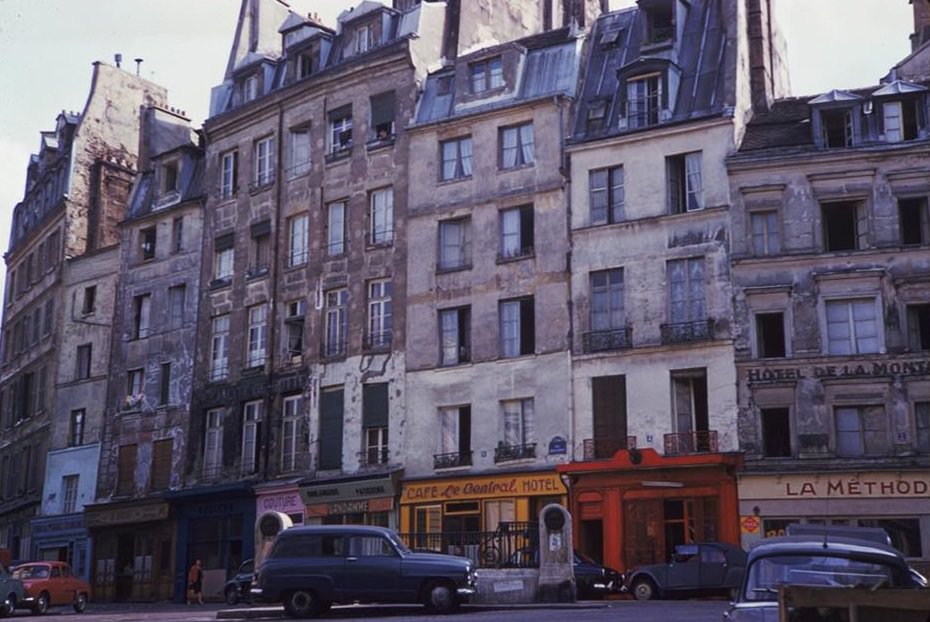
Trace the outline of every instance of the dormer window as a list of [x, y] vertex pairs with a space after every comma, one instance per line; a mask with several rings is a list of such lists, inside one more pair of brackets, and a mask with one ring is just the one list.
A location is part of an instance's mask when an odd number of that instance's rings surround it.
[[247, 102], [254, 100], [258, 97], [259, 87], [259, 79], [257, 75], [253, 75], [246, 78], [243, 87], [243, 91], [244, 101]]
[[918, 138], [918, 110], [915, 102], [906, 102], [896, 101], [882, 104], [882, 116], [885, 140], [889, 142], [897, 142], [913, 140]]
[[313, 72], [313, 58], [312, 53], [308, 51], [298, 55], [297, 62], [297, 73], [299, 80], [310, 76]]
[[828, 148], [836, 148], [853, 146], [853, 132], [852, 111], [848, 109], [821, 110], [821, 116], [822, 144]]
[[356, 28], [355, 33], [355, 54], [361, 54], [367, 52], [372, 46], [372, 29], [371, 25], [367, 25]]
[[650, 6], [646, 10], [646, 29], [647, 27], [646, 40], [646, 44], [656, 43], [674, 40], [675, 36], [674, 11], [672, 0], [664, 0], [666, 1], [650, 3]]
[[504, 86], [502, 63], [501, 56], [491, 58], [469, 64], [470, 80], [472, 93], [480, 93], [491, 90], [500, 88]]
[[177, 161], [166, 162], [162, 167], [161, 174], [162, 185], [161, 183], [161, 193], [165, 194], [176, 191], [178, 190], [179, 170], [179, 165]]
[[658, 124], [660, 115], [659, 113], [662, 105], [662, 82], [660, 74], [656, 73], [632, 78], [627, 81], [627, 92], [626, 111], [627, 127], [631, 129], [651, 126]]

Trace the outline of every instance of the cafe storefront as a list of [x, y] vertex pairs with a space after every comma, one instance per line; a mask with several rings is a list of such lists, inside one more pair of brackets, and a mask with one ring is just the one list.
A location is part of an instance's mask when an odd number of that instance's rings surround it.
[[763, 538], [784, 535], [787, 524], [798, 523], [872, 527], [881, 527], [888, 533], [894, 546], [903, 552], [912, 562], [924, 567], [930, 567], [930, 469], [909, 471], [860, 471], [817, 473], [796, 473], [780, 475], [762, 474], [742, 474], [738, 476], [741, 543], [745, 549]]
[[400, 530], [405, 533], [416, 534], [424, 537], [430, 534], [463, 532], [489, 532], [497, 530], [500, 523], [525, 522], [537, 522], [539, 511], [549, 503], [567, 504], [567, 492], [557, 472], [515, 472], [479, 476], [473, 475], [454, 477], [412, 480], [403, 482], [400, 506], [401, 511]]
[[399, 487], [400, 469], [396, 471], [363, 476], [355, 476], [322, 480], [308, 480], [299, 485], [300, 498], [304, 504], [305, 524], [362, 524], [397, 528], [396, 503]]

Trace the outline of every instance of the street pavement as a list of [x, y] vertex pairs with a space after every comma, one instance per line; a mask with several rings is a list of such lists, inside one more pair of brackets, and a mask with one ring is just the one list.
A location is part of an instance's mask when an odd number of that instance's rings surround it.
[[[569, 618], [574, 622], [626, 622], [650, 622], [654, 620], [665, 622], [722, 622], [722, 614], [729, 604], [722, 600], [656, 601], [642, 602], [627, 600], [623, 601], [583, 601], [573, 604], [539, 604], [508, 606], [486, 605], [466, 605], [452, 615], [427, 615], [421, 606], [337, 606], [320, 619], [347, 622], [382, 618], [395, 622], [564, 622]], [[280, 620], [285, 617], [280, 607], [249, 607], [245, 605], [230, 607], [221, 604], [189, 605], [169, 603], [89, 603], [86, 612], [73, 622], [211, 622], [225, 619]], [[46, 617], [63, 620], [78, 616], [69, 608], [56, 608], [49, 611]], [[17, 610], [12, 619], [32, 617], [28, 610]]]

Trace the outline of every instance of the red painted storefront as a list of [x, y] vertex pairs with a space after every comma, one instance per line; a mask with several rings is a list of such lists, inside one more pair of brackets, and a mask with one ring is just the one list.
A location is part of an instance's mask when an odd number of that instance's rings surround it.
[[623, 571], [638, 565], [668, 561], [675, 544], [704, 541], [721, 541], [740, 546], [736, 472], [741, 465], [740, 455], [715, 453], [672, 456], [662, 456], [652, 449], [619, 450], [611, 459], [569, 463], [557, 467], [558, 473], [568, 476], [570, 484], [570, 506], [576, 547], [601, 560], [604, 564]]

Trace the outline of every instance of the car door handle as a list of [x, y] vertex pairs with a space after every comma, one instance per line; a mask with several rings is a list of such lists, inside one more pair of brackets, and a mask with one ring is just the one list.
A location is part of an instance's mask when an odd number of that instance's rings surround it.
[[354, 562], [358, 561], [358, 558], [356, 557], [347, 557], [346, 560], [348, 562]]

